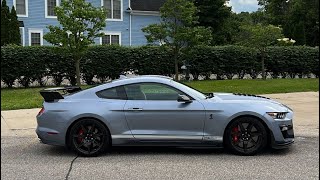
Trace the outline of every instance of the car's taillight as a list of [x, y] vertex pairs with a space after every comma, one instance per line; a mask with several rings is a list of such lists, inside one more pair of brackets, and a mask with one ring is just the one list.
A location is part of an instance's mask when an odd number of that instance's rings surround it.
[[41, 116], [39, 115], [43, 114], [44, 110], [45, 110], [44, 107], [42, 107], [37, 116]]

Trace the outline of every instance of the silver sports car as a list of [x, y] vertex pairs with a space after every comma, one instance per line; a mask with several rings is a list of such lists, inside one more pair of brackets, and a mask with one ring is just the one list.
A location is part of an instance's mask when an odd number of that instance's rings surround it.
[[[71, 148], [81, 155], [86, 156], [95, 156], [114, 146], [135, 146], [140, 145], [149, 146], [220, 147], [225, 147], [238, 154], [245, 155], [253, 155], [268, 146], [275, 148], [286, 148], [294, 142], [293, 123], [292, 124], [293, 111], [287, 106], [268, 98], [254, 95], [225, 93], [212, 93], [204, 94], [192, 88], [177, 82], [168, 77], [160, 76], [139, 76], [130, 78], [124, 78], [88, 89], [82, 90], [78, 87], [69, 87], [45, 89], [40, 92], [44, 99], [43, 107], [37, 116], [37, 127], [36, 132], [41, 142], [47, 144], [65, 146]], [[67, 92], [65, 95], [61, 91]]]

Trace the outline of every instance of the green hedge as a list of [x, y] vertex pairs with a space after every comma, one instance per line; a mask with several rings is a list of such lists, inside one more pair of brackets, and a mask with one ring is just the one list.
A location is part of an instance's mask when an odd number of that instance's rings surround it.
[[319, 77], [319, 48], [314, 48], [303, 46], [295, 46], [291, 47], [268, 47], [267, 57], [265, 61], [266, 65], [267, 71], [272, 72], [274, 78], [280, 75], [283, 77], [289, 76], [293, 79], [297, 74], [300, 78], [304, 75], [308, 75], [312, 73], [318, 77]]
[[[98, 78], [102, 83], [109, 78], [114, 79], [118, 77], [124, 71], [132, 70], [140, 74], [147, 74], [170, 75], [174, 74], [174, 64], [171, 53], [168, 49], [161, 47], [152, 47], [148, 46], [131, 48], [132, 47], [106, 46], [91, 46], [87, 52], [81, 63], [82, 78], [89, 84], [93, 84], [93, 77]], [[71, 56], [66, 53], [62, 50], [56, 47], [26, 47], [9, 46], [5, 47], [1, 47], [1, 80], [11, 88], [16, 78], [23, 86], [28, 87], [30, 82], [37, 81], [44, 86], [43, 77], [52, 75], [55, 85], [59, 86], [64, 79], [69, 79], [72, 84], [75, 84], [75, 78], [74, 65]], [[260, 63], [258, 51], [249, 48], [237, 46], [219, 46], [215, 47], [197, 47], [188, 50], [181, 54], [180, 61], [188, 61], [190, 64], [190, 72], [196, 77], [202, 75], [209, 79], [211, 74], [216, 74], [218, 79], [224, 79], [226, 76], [229, 80], [236, 74], [241, 80], [245, 74], [250, 74], [251, 78], [256, 78], [260, 71]], [[294, 77], [297, 75], [300, 77], [312, 73], [319, 77], [319, 48], [303, 47], [270, 47], [267, 51], [266, 64], [267, 72], [271, 72], [274, 79], [280, 75]]]
[[237, 46], [218, 46], [216, 47], [200, 47], [194, 48], [187, 52], [183, 58], [189, 60], [191, 67], [191, 73], [194, 77], [200, 75], [205, 76], [207, 80], [211, 74], [217, 74], [217, 79], [224, 79], [225, 75], [228, 79], [232, 79], [233, 75], [237, 75], [241, 80], [245, 74], [250, 74], [252, 78], [256, 78], [259, 71], [260, 71], [257, 51], [249, 48]]

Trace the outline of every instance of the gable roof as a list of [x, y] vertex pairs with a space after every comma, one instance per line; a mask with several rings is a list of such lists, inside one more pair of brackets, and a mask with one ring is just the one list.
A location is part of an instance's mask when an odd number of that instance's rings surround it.
[[165, 0], [131, 0], [131, 6], [132, 10], [141, 11], [159, 11], [161, 6], [164, 4]]

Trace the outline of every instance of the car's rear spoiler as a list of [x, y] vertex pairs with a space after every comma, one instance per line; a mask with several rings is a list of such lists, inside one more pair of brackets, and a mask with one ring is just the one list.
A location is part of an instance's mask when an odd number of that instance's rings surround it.
[[[46, 89], [40, 91], [41, 96], [44, 98], [45, 102], [52, 102], [55, 101], [53, 100], [64, 99], [63, 95], [72, 93], [77, 92], [83, 90], [80, 87], [76, 86], [67, 86], [65, 87], [50, 88]], [[58, 91], [63, 91], [63, 94], [62, 94]]]

